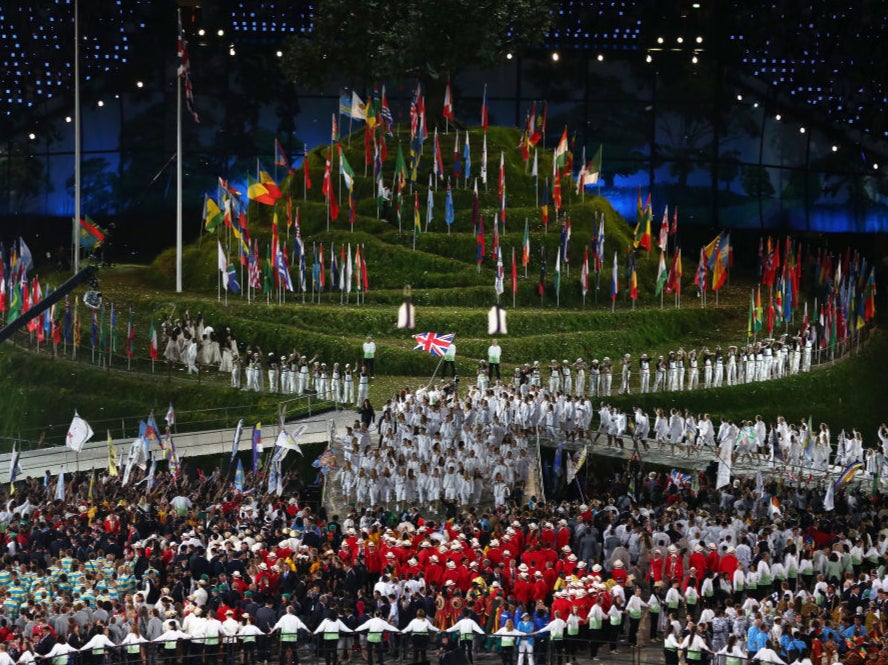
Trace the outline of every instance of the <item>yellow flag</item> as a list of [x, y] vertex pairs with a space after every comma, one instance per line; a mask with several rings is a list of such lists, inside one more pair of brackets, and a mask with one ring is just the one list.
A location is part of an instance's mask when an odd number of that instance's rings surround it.
[[94, 489], [95, 475], [94, 469], [91, 474], [89, 487], [88, 492], [88, 502], [91, 504], [93, 500]]
[[107, 466], [109, 475], [113, 477], [118, 477], [117, 458], [117, 452], [111, 438], [110, 431], [108, 431], [107, 439], [108, 443], [108, 462]]

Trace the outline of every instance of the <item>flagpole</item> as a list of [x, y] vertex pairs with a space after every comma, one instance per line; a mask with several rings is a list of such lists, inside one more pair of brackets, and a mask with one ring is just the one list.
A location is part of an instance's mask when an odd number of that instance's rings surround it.
[[79, 273], [79, 222], [81, 215], [81, 134], [80, 101], [79, 50], [79, 0], [75, 0], [74, 5], [74, 144], [74, 213], [72, 233], [73, 264], [73, 274]]
[[[176, 292], [180, 294], [183, 290], [183, 234], [182, 201], [183, 172], [182, 163], [182, 84], [181, 77], [177, 75], [177, 100], [176, 113], [177, 117], [176, 184]], [[183, 64], [185, 59], [183, 55]]]

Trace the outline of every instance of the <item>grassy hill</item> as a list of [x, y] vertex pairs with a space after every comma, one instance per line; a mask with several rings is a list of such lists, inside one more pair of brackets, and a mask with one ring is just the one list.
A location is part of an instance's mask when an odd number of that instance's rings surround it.
[[[88, 313], [81, 307], [82, 344], [76, 361], [50, 358], [45, 343], [36, 355], [34, 342], [25, 332], [0, 350], [0, 368], [10, 387], [0, 406], [0, 436], [32, 439], [61, 437], [74, 409], [89, 419], [108, 421], [146, 414], [151, 407], [163, 414], [169, 401], [197, 427], [237, 408], [258, 420], [275, 417], [279, 396], [231, 391], [227, 378], [211, 371], [197, 380], [159, 362], [153, 367], [147, 356], [150, 319], [171, 313], [200, 312], [217, 331], [231, 327], [241, 344], [281, 354], [296, 349], [327, 362], [357, 363], [364, 336], [373, 334], [378, 344], [377, 380], [371, 393], [377, 405], [401, 386], [423, 384], [433, 372], [436, 359], [412, 350], [413, 331], [455, 332], [459, 350], [458, 371], [471, 378], [488, 344], [487, 311], [495, 301], [492, 223], [500, 205], [496, 185], [501, 151], [506, 161], [507, 221], [500, 237], [505, 256], [506, 291], [501, 300], [507, 311], [509, 334], [501, 338], [505, 370], [532, 360], [614, 358], [624, 352], [658, 354], [672, 350], [741, 343], [745, 338], [750, 281], [739, 264], [726, 287], [703, 308], [691, 285], [695, 255], [688, 250], [683, 268], [683, 307], [675, 308], [669, 295], [662, 310], [654, 289], [659, 256], [642, 252], [637, 259], [639, 297], [634, 309], [626, 291], [625, 261], [633, 229], [600, 195], [578, 196], [572, 183], [564, 181], [564, 210], [571, 220], [570, 258], [563, 270], [557, 299], [553, 280], [561, 227], [551, 206], [548, 229], [535, 202], [534, 182], [516, 147], [520, 136], [513, 129], [489, 129], [488, 191], [479, 183], [479, 206], [485, 226], [486, 256], [479, 265], [471, 221], [472, 188], [453, 188], [455, 219], [449, 233], [443, 220], [446, 181], [439, 182], [432, 224], [414, 240], [412, 231], [414, 193], [405, 189], [400, 232], [395, 207], [387, 205], [377, 214], [372, 177], [363, 177], [363, 137], [344, 142], [344, 152], [356, 172], [354, 227], [347, 223], [346, 193], [342, 197], [342, 217], [328, 226], [320, 191], [326, 150], [317, 149], [308, 157], [314, 187], [303, 202], [303, 171], [291, 174], [280, 184], [298, 211], [307, 252], [309, 289], [313, 247], [323, 247], [328, 271], [331, 248], [362, 246], [367, 261], [369, 287], [364, 304], [357, 305], [354, 290], [345, 306], [340, 291], [286, 295], [280, 305], [275, 295], [259, 295], [251, 303], [241, 294], [218, 299], [217, 238], [236, 255], [235, 239], [223, 227], [187, 247], [183, 255], [185, 293], [174, 293], [175, 251], [163, 251], [150, 266], [117, 266], [100, 272], [103, 297], [117, 306], [119, 348], [110, 371], [92, 365]], [[879, 333], [859, 357], [796, 379], [700, 393], [613, 398], [620, 405], [677, 406], [733, 418], [759, 413], [768, 418], [782, 414], [795, 421], [808, 416], [831, 423], [832, 429], [861, 427], [868, 441], [881, 418], [880, 391], [884, 386], [888, 342]], [[276, 209], [282, 240], [291, 248], [293, 229], [286, 229], [286, 197], [276, 207], [248, 204], [249, 231], [264, 258]], [[583, 301], [579, 280], [584, 247], [590, 242], [603, 215], [606, 230], [605, 253], [597, 299], [594, 285]], [[509, 280], [513, 247], [520, 262], [526, 218], [532, 255], [527, 271], [518, 265], [519, 283], [514, 308]], [[416, 327], [412, 332], [396, 328], [396, 311], [409, 284], [416, 309]], [[421, 220], [425, 229], [430, 139], [414, 192], [418, 194]], [[399, 139], [406, 153], [408, 140], [401, 132], [389, 142], [384, 184], [390, 188]], [[136, 330], [135, 358], [129, 371], [123, 349], [130, 307]], [[619, 257], [620, 293], [611, 312], [611, 267], [615, 250]], [[538, 293], [541, 248], [545, 248], [548, 274], [543, 298]], [[473, 175], [479, 172], [481, 132], [472, 130]], [[453, 133], [439, 137], [447, 168], [452, 166]], [[551, 173], [551, 157], [540, 154], [540, 173]], [[66, 276], [41, 275], [41, 281], [59, 284]]]

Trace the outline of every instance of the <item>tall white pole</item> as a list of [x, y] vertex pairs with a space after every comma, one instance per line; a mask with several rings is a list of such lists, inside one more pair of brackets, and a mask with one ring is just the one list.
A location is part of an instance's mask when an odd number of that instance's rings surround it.
[[177, 123], [177, 140], [176, 161], [177, 165], [176, 174], [177, 181], [176, 208], [176, 292], [180, 294], [183, 290], [183, 265], [182, 261], [183, 245], [182, 192], [183, 174], [182, 161], [182, 110], [181, 77], [177, 75], [177, 105], [176, 109]]
[[74, 174], [74, 215], [72, 227], [72, 246], [73, 260], [72, 265], [74, 274], [79, 271], [79, 222], [81, 215], [81, 133], [80, 100], [79, 53], [79, 1], [75, 0], [74, 5], [74, 134], [74, 153], [75, 157]]

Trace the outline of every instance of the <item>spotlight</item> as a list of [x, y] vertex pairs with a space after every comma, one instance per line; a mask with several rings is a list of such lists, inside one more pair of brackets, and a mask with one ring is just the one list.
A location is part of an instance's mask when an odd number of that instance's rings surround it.
[[557, 51], [552, 53], [551, 57], [554, 62], [558, 62], [560, 58], [559, 54]]
[[737, 101], [742, 101], [743, 99], [743, 98], [742, 94], [738, 94], [736, 98], [737, 98]]
[[141, 81], [137, 81], [136, 83], [136, 87], [140, 89], [144, 87], [144, 83]]
[[647, 63], [651, 63], [652, 61], [652, 57], [649, 53], [646, 57], [646, 61]]
[[754, 108], [758, 108], [759, 105], [758, 102], [754, 102], [753, 107]]
[[664, 38], [662, 37], [658, 37], [657, 39], [657, 43], [659, 44], [663, 44], [664, 42]]
[[602, 54], [598, 54], [597, 59], [600, 63], [601, 62], [604, 60], [604, 55]]
[[224, 36], [224, 30], [220, 28], [217, 32], [217, 35], [220, 37]]
[[832, 145], [832, 152], [837, 152], [839, 148], [838, 149], [838, 145]]
[[698, 59], [696, 55], [694, 55], [691, 60], [691, 61], [693, 64], [697, 64], [698, 63]]
[[277, 50], [279, 51], [276, 51], [276, 55], [279, 59], [280, 58], [283, 56], [283, 52], [281, 50]]
[[197, 34], [202, 37], [205, 36], [206, 32], [205, 29], [202, 28], [198, 30]]
[[676, 41], [677, 41], [678, 44], [683, 44], [683, 37], [678, 37]]
[[229, 48], [229, 54], [230, 56], [234, 56], [236, 55], [236, 51], [233, 45]]
[[782, 118], [781, 114], [779, 113], [778, 112], [775, 116], [775, 120], [778, 121], [780, 121]]
[[97, 105], [100, 108], [104, 106], [104, 101], [102, 100], [98, 100]]
[[29, 140], [33, 141], [37, 138], [35, 133], [33, 132], [32, 132], [28, 134], [28, 136]]
[[71, 116], [66, 116], [65, 118], [65, 122], [67, 123], [71, 123], [72, 121], [72, 120]]
[[805, 134], [806, 132], [806, 131], [805, 127], [800, 127], [799, 131], [800, 131], [801, 134]]
[[506, 54], [506, 59], [508, 60], [512, 60], [513, 58], [513, 54], [510, 52]]
[[696, 43], [698, 44], [702, 44], [703, 42], [703, 37], [701, 36], [697, 36], [696, 39]]
[[879, 164], [878, 163], [874, 163], [873, 165], [873, 169], [876, 170], [880, 169], [879, 168]]

